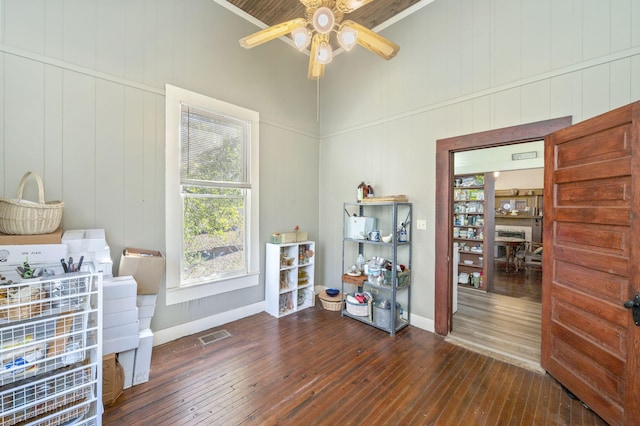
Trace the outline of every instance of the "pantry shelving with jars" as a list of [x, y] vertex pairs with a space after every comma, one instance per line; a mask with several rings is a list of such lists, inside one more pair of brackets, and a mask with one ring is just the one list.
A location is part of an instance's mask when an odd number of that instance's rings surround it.
[[89, 265], [85, 266], [81, 272], [64, 273], [59, 265], [37, 265], [48, 273], [42, 278], [21, 279], [11, 267], [0, 268], [0, 358], [2, 362], [0, 373], [0, 425], [48, 425], [69, 424], [100, 425], [102, 408], [102, 349], [101, 274], [85, 271]]
[[491, 287], [493, 275], [493, 256], [492, 252], [494, 243], [494, 214], [493, 210], [494, 184], [493, 174], [479, 174], [455, 175], [452, 194], [453, 242], [458, 244], [459, 257], [457, 281], [459, 285], [466, 285], [477, 289], [486, 291]]
[[278, 244], [267, 243], [266, 249], [265, 298], [266, 311], [275, 317], [280, 317], [314, 306], [315, 302], [314, 284], [315, 260], [315, 242], [311, 241]]
[[[341, 311], [341, 315], [357, 320], [387, 332], [392, 335], [410, 324], [410, 310], [412, 275], [412, 204], [405, 201], [373, 201], [365, 200], [360, 202], [345, 202], [343, 206], [344, 214], [343, 228], [342, 267], [345, 272], [342, 276], [342, 293], [345, 299]], [[355, 273], [350, 268], [359, 263], [359, 258], [364, 260], [363, 271]], [[372, 298], [359, 303], [353, 301], [366, 294], [370, 294]], [[371, 225], [373, 232], [369, 233]]]

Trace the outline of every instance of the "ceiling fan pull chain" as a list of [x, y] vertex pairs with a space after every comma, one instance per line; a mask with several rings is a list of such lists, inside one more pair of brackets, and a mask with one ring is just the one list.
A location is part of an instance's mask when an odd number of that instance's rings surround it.
[[319, 92], [320, 78], [316, 79], [317, 84], [316, 91], [316, 98], [317, 118], [316, 118], [318, 123], [319, 123], [320, 115], [320, 90]]

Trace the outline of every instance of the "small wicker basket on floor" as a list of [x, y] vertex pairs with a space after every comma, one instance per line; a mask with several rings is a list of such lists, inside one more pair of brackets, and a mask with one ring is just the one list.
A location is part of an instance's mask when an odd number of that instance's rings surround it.
[[340, 311], [342, 307], [343, 302], [342, 297], [342, 293], [340, 293], [336, 296], [329, 296], [325, 291], [321, 291], [318, 295], [324, 309], [331, 311]]
[[[11, 235], [22, 235], [45, 234], [52, 233], [58, 228], [61, 223], [64, 203], [61, 201], [56, 201], [44, 202], [44, 186], [41, 178], [37, 173], [29, 171], [22, 178], [19, 185], [16, 199], [0, 199], [0, 232]], [[33, 174], [37, 182], [39, 193], [38, 202], [35, 202], [22, 199], [24, 187], [27, 178]]]

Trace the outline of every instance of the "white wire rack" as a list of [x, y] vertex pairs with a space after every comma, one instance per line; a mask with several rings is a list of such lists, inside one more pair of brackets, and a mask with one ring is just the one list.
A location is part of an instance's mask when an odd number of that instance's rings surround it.
[[0, 424], [4, 426], [23, 425], [101, 424], [101, 275], [88, 272], [80, 272], [68, 274], [58, 274], [39, 281], [11, 282], [5, 278], [0, 286]]

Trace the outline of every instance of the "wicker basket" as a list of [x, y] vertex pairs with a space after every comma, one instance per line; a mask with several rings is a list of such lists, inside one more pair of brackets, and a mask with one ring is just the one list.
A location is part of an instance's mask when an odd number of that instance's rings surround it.
[[330, 296], [324, 291], [317, 295], [321, 302], [324, 309], [330, 311], [340, 311], [343, 305], [342, 293], [340, 293], [336, 296]]
[[347, 312], [355, 316], [365, 317], [369, 315], [369, 309], [370, 303], [353, 303], [346, 299], [346, 308]]
[[[56, 201], [44, 202], [44, 186], [41, 178], [37, 173], [29, 171], [22, 178], [19, 184], [17, 195], [17, 199], [0, 199], [0, 232], [6, 234], [19, 235], [45, 234], [54, 232], [60, 225], [62, 219], [63, 207], [64, 203], [61, 201]], [[24, 187], [27, 179], [32, 175], [37, 179], [39, 194], [39, 198], [38, 203], [22, 199]]]

